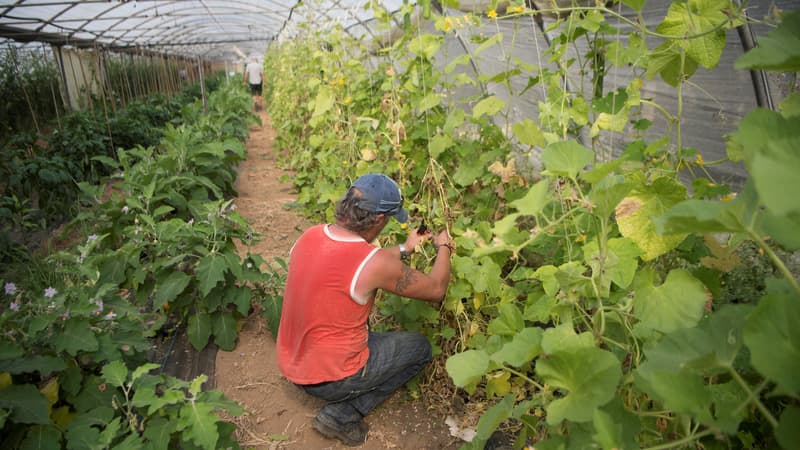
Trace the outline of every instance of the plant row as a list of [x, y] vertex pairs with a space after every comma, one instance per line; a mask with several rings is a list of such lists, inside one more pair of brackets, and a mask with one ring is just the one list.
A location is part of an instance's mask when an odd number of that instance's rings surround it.
[[233, 348], [237, 334], [237, 320], [249, 314], [256, 300], [270, 307], [279, 301], [280, 274], [255, 255], [239, 256], [237, 245], [247, 246], [256, 239], [245, 220], [236, 212], [231, 198], [238, 163], [245, 157], [244, 139], [256, 117], [250, 113], [251, 99], [238, 83], [229, 83], [208, 97], [207, 112], [199, 101], [185, 107], [177, 126], [168, 122], [157, 145], [119, 149], [113, 157], [92, 155], [111, 174], [105, 184], [79, 183], [83, 208], [68, 228], [75, 244], [52, 255], [38, 266], [19, 267], [4, 279], [0, 316], [0, 434], [3, 448], [232, 448], [239, 448], [231, 436], [235, 425], [222, 421], [216, 412], [238, 415], [243, 409], [217, 391], [202, 391], [205, 375], [187, 382], [164, 375], [162, 365], [151, 362], [154, 339], [185, 332], [193, 346], [200, 351], [211, 342], [228, 351]]
[[[449, 229], [459, 248], [452, 260], [453, 280], [441, 309], [385, 294], [378, 307], [403, 328], [421, 330], [430, 338], [455, 388], [442, 394], [440, 379], [423, 387], [425, 396], [448, 406], [457, 395], [481, 415], [470, 448], [481, 448], [499, 426], [517, 435], [516, 447], [534, 443], [537, 449], [564, 448], [793, 447], [800, 424], [799, 339], [792, 325], [800, 316], [800, 286], [784, 255], [800, 248], [796, 231], [800, 222], [800, 204], [784, 190], [798, 182], [798, 94], [788, 96], [777, 111], [753, 110], [727, 139], [728, 161], [745, 163], [749, 179], [737, 193], [707, 177], [701, 151], [682, 144], [682, 88], [700, 68], [713, 72], [724, 48], [726, 31], [747, 20], [737, 3], [723, 0], [675, 1], [655, 27], [627, 19], [641, 13], [644, 2], [622, 1], [629, 15], [603, 6], [532, 10], [520, 3], [461, 17], [436, 16], [423, 8], [437, 32], [427, 33], [412, 25], [413, 5], [398, 10], [407, 32], [390, 46], [377, 51], [339, 31], [306, 30], [304, 38], [271, 47], [266, 62], [272, 119], [301, 203], [315, 219], [333, 220], [333, 205], [349, 181], [366, 172], [383, 172], [399, 181], [413, 219]], [[787, 12], [759, 48], [739, 58], [736, 67], [796, 72], [800, 67], [789, 49], [800, 26], [800, 14]], [[516, 42], [530, 32], [531, 18], [544, 13], [552, 17], [550, 47], [542, 51], [540, 67], [522, 62], [504, 42]], [[497, 126], [511, 116], [512, 102], [532, 88], [545, 92], [534, 117], [522, 117], [505, 131]], [[642, 96], [642, 86], [658, 81], [674, 87], [679, 109], [671, 111]], [[504, 55], [503, 71], [472, 76], [462, 69], [485, 52]], [[507, 90], [509, 101], [488, 93], [471, 98], [455, 98], [458, 87], [488, 84]], [[661, 113], [670, 126], [665, 136], [644, 137], [652, 122], [642, 115], [646, 107]], [[446, 40], [462, 30], [473, 38], [474, 52], [452, 56]], [[603, 79], [615, 67], [632, 71], [627, 84], [606, 93]], [[510, 38], [495, 30], [493, 21], [523, 19]], [[391, 246], [407, 232], [391, 222], [383, 242]], [[411, 261], [424, 269], [434, 257], [423, 250]], [[373, 3], [374, 15], [389, 26], [393, 18]], [[622, 21], [633, 31], [623, 32], [614, 25]], [[616, 150], [607, 143], [623, 141], [626, 147]], [[520, 78], [529, 80], [523, 89], [514, 88]], [[579, 40], [589, 53], [575, 53]], [[690, 190], [680, 177], [691, 176]], [[541, 170], [527, 163], [539, 159]]]

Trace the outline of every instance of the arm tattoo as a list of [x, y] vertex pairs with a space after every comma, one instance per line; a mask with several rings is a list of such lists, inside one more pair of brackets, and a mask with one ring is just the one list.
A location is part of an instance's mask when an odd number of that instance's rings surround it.
[[400, 293], [404, 292], [414, 281], [414, 270], [406, 265], [402, 265], [402, 273], [400, 278], [398, 279], [395, 287], [397, 292]]

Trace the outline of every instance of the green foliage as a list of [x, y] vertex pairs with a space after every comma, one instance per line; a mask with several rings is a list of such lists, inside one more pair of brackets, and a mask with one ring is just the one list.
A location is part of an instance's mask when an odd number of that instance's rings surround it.
[[[255, 254], [240, 259], [236, 243], [251, 244], [256, 237], [227, 197], [232, 193], [236, 167], [245, 156], [242, 140], [249, 122], [250, 96], [237, 85], [228, 85], [209, 97], [209, 113], [201, 116], [196, 109], [187, 109], [180, 126], [167, 125], [157, 147], [120, 149], [112, 158], [97, 158], [112, 173], [107, 187], [80, 183], [83, 209], [67, 229], [86, 237], [48, 258], [46, 270], [54, 275], [49, 286], [36, 279], [3, 279], [5, 300], [0, 308], [0, 327], [5, 331], [0, 342], [0, 412], [4, 448], [29, 448], [37, 439], [51, 447], [81, 448], [140, 447], [171, 448], [180, 444], [204, 448], [239, 448], [232, 439], [233, 425], [221, 421], [214, 411], [237, 415], [242, 409], [216, 391], [201, 391], [204, 376], [189, 383], [150, 373], [158, 365], [143, 363], [154, 336], [186, 328], [191, 343], [201, 350], [212, 340], [223, 349], [233, 349], [238, 332], [237, 321], [249, 313], [255, 300], [273, 308], [284, 276], [279, 265], [262, 273], [263, 261]], [[163, 110], [151, 115], [167, 118]]]
[[[691, 192], [678, 180], [681, 172], [697, 174], [705, 170], [700, 153], [681, 144], [681, 114], [655, 105], [672, 126], [669, 134], [647, 140], [637, 138], [652, 122], [642, 118], [642, 86], [656, 76], [679, 89], [699, 68], [714, 70], [724, 49], [726, 32], [746, 19], [738, 5], [726, 0], [676, 1], [653, 29], [602, 6], [558, 8], [559, 16], [549, 30], [553, 42], [543, 55], [551, 64], [532, 67], [505, 53], [506, 71], [472, 78], [454, 70], [506, 40], [477, 14], [460, 18], [432, 17], [437, 33], [423, 34], [408, 24], [408, 32], [373, 58], [376, 69], [370, 72], [340, 49], [365, 50], [363, 42], [348, 41], [339, 31], [273, 46], [267, 56], [267, 74], [272, 91], [271, 111], [286, 166], [292, 168], [300, 206], [315, 220], [332, 220], [332, 206], [353, 178], [368, 171], [380, 171], [400, 181], [413, 222], [423, 219], [433, 228], [447, 227], [458, 243], [450, 289], [439, 312], [387, 294], [378, 304], [381, 312], [395, 320], [378, 326], [420, 330], [432, 340], [454, 385], [488, 408], [478, 424], [478, 435], [468, 448], [480, 448], [497, 428], [507, 424], [520, 431], [519, 445], [534, 437], [537, 448], [748, 447], [751, 441], [790, 449], [797, 417], [796, 344], [791, 326], [800, 292], [796, 279], [780, 256], [797, 248], [798, 204], [785, 190], [797, 183], [797, 95], [789, 96], [779, 112], [753, 111], [728, 141], [730, 159], [744, 161], [751, 181], [735, 196], [712, 180], [695, 175]], [[511, 106], [494, 94], [468, 99], [473, 109], [467, 112], [446, 96], [463, 84], [491, 83], [514, 99], [534, 87], [546, 94], [535, 117], [524, 117], [509, 127], [514, 144], [494, 124], [491, 118], [507, 119]], [[741, 67], [792, 69], [796, 14], [788, 12], [764, 46], [741, 58]], [[475, 52], [453, 58], [442, 43], [442, 35], [463, 24], [478, 28]], [[607, 94], [602, 91], [608, 64], [633, 68], [630, 84]], [[530, 149], [539, 152], [544, 170], [538, 174], [518, 165]], [[619, 157], [603, 143], [618, 140], [623, 132], [632, 140]], [[388, 245], [403, 238], [404, 230], [391, 224], [383, 238]], [[411, 264], [424, 270], [433, 258], [424, 251], [412, 256]], [[613, 16], [634, 30], [623, 38], [608, 19]], [[539, 11], [508, 5], [507, 14], [536, 15]], [[577, 55], [570, 43], [585, 38], [589, 53]], [[520, 92], [508, 79], [528, 75], [528, 84]], [[568, 91], [562, 82], [577, 73], [581, 76]], [[640, 12], [645, 2], [631, 1], [622, 3]], [[315, 39], [333, 44], [330, 51], [321, 50]]]

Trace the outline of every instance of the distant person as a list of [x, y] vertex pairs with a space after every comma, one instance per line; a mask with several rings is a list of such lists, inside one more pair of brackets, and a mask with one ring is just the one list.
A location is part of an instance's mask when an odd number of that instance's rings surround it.
[[[301, 235], [291, 250], [277, 343], [277, 357], [280, 370], [285, 377], [312, 395], [329, 401], [312, 421], [312, 427], [326, 437], [335, 438], [350, 446], [364, 444], [369, 427], [362, 419], [426, 366], [432, 360], [432, 349], [426, 337], [416, 332], [369, 332], [368, 319], [379, 290], [439, 305], [445, 295], [450, 278], [450, 261], [454, 248], [447, 230], [442, 231], [434, 237], [429, 231], [412, 230], [403, 244], [382, 249], [372, 244], [392, 217], [403, 224], [408, 220], [400, 189], [393, 180], [382, 174], [367, 174], [357, 179], [335, 206], [335, 223], [312, 226]], [[437, 256], [428, 275], [405, 264], [407, 256], [427, 239], [431, 239]]]
[[243, 79], [243, 83], [247, 82], [250, 87], [251, 93], [254, 98], [254, 105], [256, 110], [259, 110], [261, 107], [263, 68], [261, 64], [254, 59], [250, 59], [250, 62], [246, 65]]

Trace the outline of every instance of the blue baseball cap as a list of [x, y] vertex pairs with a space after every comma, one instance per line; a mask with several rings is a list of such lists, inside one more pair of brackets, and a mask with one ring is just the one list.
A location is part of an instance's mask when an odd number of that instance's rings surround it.
[[350, 186], [357, 189], [361, 192], [361, 197], [358, 204], [358, 207], [370, 212], [379, 213], [395, 217], [398, 222], [403, 223], [407, 222], [408, 218], [408, 212], [402, 207], [404, 200], [401, 191], [397, 183], [387, 176], [383, 174], [367, 174], [360, 177]]

